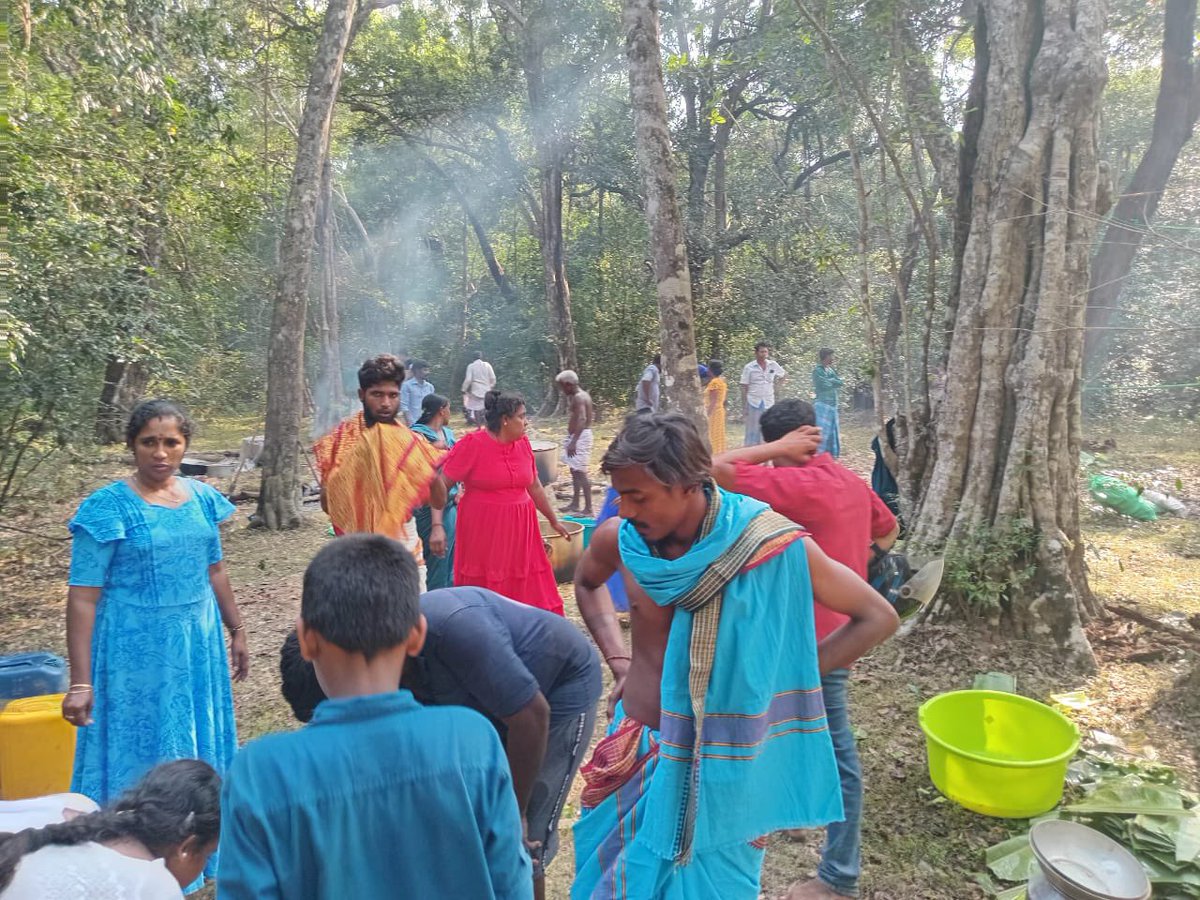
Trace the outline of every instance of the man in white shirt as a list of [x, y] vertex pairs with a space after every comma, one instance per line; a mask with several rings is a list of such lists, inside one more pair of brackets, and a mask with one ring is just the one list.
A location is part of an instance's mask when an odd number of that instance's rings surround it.
[[478, 428], [483, 425], [484, 398], [489, 391], [495, 388], [496, 376], [493, 367], [483, 359], [483, 351], [476, 351], [474, 360], [467, 368], [462, 388], [464, 408], [468, 423]]
[[774, 405], [776, 385], [781, 385], [786, 373], [783, 367], [770, 358], [770, 345], [762, 340], [755, 345], [755, 360], [745, 365], [741, 373], [740, 382], [744, 408], [745, 432], [744, 447], [762, 443], [760, 420], [762, 413]]
[[657, 412], [660, 404], [661, 364], [661, 354], [656, 353], [651, 362], [644, 370], [635, 392], [635, 411], [647, 410], [651, 412]]

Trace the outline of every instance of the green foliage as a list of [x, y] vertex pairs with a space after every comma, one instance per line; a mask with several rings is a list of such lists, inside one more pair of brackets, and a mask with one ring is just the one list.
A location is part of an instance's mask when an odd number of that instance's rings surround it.
[[[258, 167], [237, 136], [238, 122], [225, 105], [238, 96], [239, 86], [230, 76], [240, 20], [211, 6], [144, 2], [126, 6], [92, 0], [71, 4], [33, 3], [33, 44], [14, 58], [11, 116], [10, 291], [0, 312], [0, 346], [10, 363], [0, 370], [0, 505], [13, 496], [43, 461], [58, 451], [73, 452], [90, 444], [103, 372], [115, 360], [143, 367], [151, 377], [150, 390], [182, 386], [181, 373], [197, 374], [196, 358], [231, 351], [242, 331], [239, 296], [259, 292], [264, 265], [250, 245], [265, 212]], [[193, 381], [181, 399], [200, 400], [205, 388]], [[226, 367], [221, 377], [235, 380], [243, 373]]]
[[986, 614], [1008, 606], [1031, 582], [1036, 572], [1034, 553], [1040, 541], [1039, 533], [1027, 521], [1008, 519], [991, 526], [978, 526], [968, 534], [952, 539], [945, 548], [945, 569], [941, 592], [967, 611]]
[[[114, 359], [138, 364], [150, 374], [148, 390], [177, 396], [195, 409], [261, 413], [281, 202], [288, 184], [308, 66], [321, 20], [321, 4], [80, 0], [33, 0], [31, 43], [12, 52], [12, 101], [3, 135], [10, 147], [9, 295], [0, 298], [0, 503], [45, 454], [78, 451], [90, 442], [103, 372]], [[540, 407], [557, 363], [537, 234], [546, 147], [562, 155], [564, 249], [582, 377], [598, 401], [622, 409], [660, 334], [620, 33], [620, 7], [614, 0], [519, 0], [520, 18], [476, 0], [418, 4], [374, 12], [348, 53], [332, 139], [334, 278], [340, 312], [342, 386], [351, 405], [354, 371], [365, 356], [384, 351], [416, 353], [433, 363], [432, 381], [453, 399], [472, 349], [484, 349], [505, 385], [522, 390]], [[714, 7], [673, 4], [661, 13], [668, 106], [692, 269], [699, 355], [721, 357], [733, 374], [765, 337], [791, 372], [784, 393], [805, 396], [816, 349], [832, 345], [851, 387], [865, 387], [880, 364], [866, 337], [867, 299], [878, 330], [893, 340], [884, 370], [891, 405], [920, 384], [924, 317], [934, 323], [929, 350], [938, 358], [953, 238], [949, 202], [930, 199], [942, 256], [932, 276], [924, 248], [902, 307], [894, 283], [911, 213], [899, 177], [924, 200], [934, 182], [924, 143], [932, 126], [911, 110], [904, 64], [929, 76], [923, 92], [954, 126], [974, 50], [951, 4], [817, 5], [823, 34], [791, 5], [770, 10], [739, 0]], [[1084, 386], [1089, 410], [1200, 414], [1195, 328], [1197, 159], [1183, 158], [1155, 234], [1131, 278], [1112, 344], [1115, 363]], [[1157, 75], [1157, 6], [1115, 1], [1103, 153], [1118, 177], [1127, 175], [1147, 141]], [[994, 607], [1019, 588], [1028, 545], [1019, 535], [976, 535], [959, 549], [962, 597], [974, 607]], [[867, 298], [860, 285], [858, 193], [843, 154], [851, 134], [862, 151], [867, 211]], [[848, 77], [827, 56], [824, 34], [837, 45], [882, 124], [901, 172], [877, 148], [879, 137]], [[724, 230], [717, 228], [717, 140], [723, 143]], [[504, 271], [504, 291], [488, 271], [476, 226]], [[307, 354], [310, 383], [321, 377], [316, 327]], [[525, 78], [534, 49], [542, 80]]]

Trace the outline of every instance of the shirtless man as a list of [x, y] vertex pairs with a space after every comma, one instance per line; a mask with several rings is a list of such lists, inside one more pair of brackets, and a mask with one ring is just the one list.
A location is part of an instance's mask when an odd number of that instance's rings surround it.
[[[707, 897], [719, 885], [721, 898], [757, 898], [761, 853], [750, 842], [786, 822], [839, 821], [842, 814], [837, 772], [818, 688], [820, 673], [844, 667], [890, 635], [899, 622], [890, 606], [853, 572], [828, 558], [798, 527], [751, 499], [718, 490], [709, 479], [710, 455], [693, 422], [678, 413], [632, 416], [601, 463], [620, 498], [619, 517], [598, 527], [575, 575], [575, 594], [585, 621], [615, 679], [608, 709], [613, 725], [585, 771], [584, 814], [576, 828], [577, 876], [573, 896], [582, 897], [615, 866], [656, 881], [652, 887], [629, 884], [628, 897], [657, 895], [666, 882], [674, 884], [673, 898]], [[712, 622], [711, 671], [700, 711], [688, 699], [697, 648], [689, 646], [710, 604], [702, 598], [712, 577], [748, 537], [754, 551], [716, 577], [726, 579], [716, 591], [721, 630]], [[662, 845], [655, 835], [672, 834], [680, 812], [661, 793], [643, 805], [660, 776], [664, 785], [691, 781], [674, 770], [701, 757], [697, 806], [684, 809], [695, 825], [695, 846], [686, 835], [681, 849]], [[629, 596], [632, 652], [627, 647], [604, 582], [619, 571]], [[812, 595], [850, 620], [816, 647]], [[621, 846], [621, 856], [590, 852], [601, 847]], [[732, 759], [728, 746], [744, 747], [748, 756]], [[604, 746], [607, 741], [638, 741], [637, 746]], [[769, 738], [772, 754], [758, 754], [756, 749]], [[685, 628], [673, 627], [680, 615], [692, 618]], [[805, 783], [796, 785], [795, 771], [805, 769]], [[762, 723], [761, 733], [737, 723]], [[703, 715], [703, 729], [697, 737], [695, 720]], [[613, 759], [637, 761], [613, 767]]]
[[593, 433], [591, 429], [594, 418], [594, 407], [590, 395], [580, 387], [578, 374], [571, 370], [565, 370], [556, 377], [556, 382], [568, 400], [570, 415], [567, 440], [564, 449], [564, 460], [571, 472], [573, 491], [572, 501], [565, 507], [561, 508], [561, 512], [581, 515], [589, 518], [593, 517], [592, 496], [588, 470], [593, 443]]

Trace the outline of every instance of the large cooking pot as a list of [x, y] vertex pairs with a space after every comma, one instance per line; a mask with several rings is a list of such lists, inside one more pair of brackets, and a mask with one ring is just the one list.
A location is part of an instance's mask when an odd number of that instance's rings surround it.
[[570, 537], [569, 541], [554, 530], [547, 521], [540, 520], [541, 535], [557, 583], [568, 583], [573, 581], [576, 567], [583, 554], [583, 524], [563, 520], [562, 523]]
[[531, 445], [535, 459], [536, 470], [539, 480], [544, 486], [552, 484], [558, 479], [559, 445], [553, 441], [537, 440], [531, 440]]

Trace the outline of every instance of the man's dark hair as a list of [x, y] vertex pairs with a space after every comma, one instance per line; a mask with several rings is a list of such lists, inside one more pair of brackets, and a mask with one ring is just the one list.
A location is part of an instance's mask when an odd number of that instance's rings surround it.
[[484, 356], [483, 352], [481, 350], [477, 350], [472, 353], [475, 360], [482, 360]]
[[185, 446], [189, 444], [193, 431], [193, 423], [181, 407], [171, 401], [160, 399], [142, 401], [134, 409], [127, 424], [125, 434], [127, 447], [132, 448], [138, 436], [148, 423], [156, 419], [163, 418], [174, 419], [185, 442]]
[[816, 420], [814, 408], [809, 402], [798, 399], [786, 399], [780, 401], [762, 413], [760, 421], [761, 434], [765, 442], [773, 442], [802, 426], [815, 426]]
[[613, 471], [640, 465], [663, 484], [690, 487], [706, 483], [711, 479], [711, 455], [707, 444], [691, 418], [679, 412], [636, 414], [628, 417], [621, 431], [613, 441], [602, 458], [601, 471], [610, 475]]
[[819, 362], [824, 364], [826, 360], [833, 356], [835, 351], [830, 348], [821, 348], [819, 351]]
[[365, 390], [378, 384], [386, 382], [393, 382], [399, 385], [405, 380], [405, 366], [395, 355], [383, 354], [365, 361], [358, 371], [358, 380], [360, 389]]
[[511, 417], [516, 415], [525, 404], [523, 396], [517, 392], [503, 391], [493, 389], [486, 394], [484, 400], [484, 416], [487, 429], [494, 434], [498, 433], [501, 426], [503, 417], [507, 416]]
[[709, 372], [712, 377], [720, 377], [723, 373], [723, 362], [716, 359], [709, 360], [707, 367]]
[[428, 371], [430, 367], [426, 361], [418, 359], [412, 362], [411, 365], [410, 370], [414, 372], [418, 370]]
[[768, 341], [758, 341], [755, 345], [754, 349], [756, 353], [760, 349], [764, 348], [769, 350], [771, 346]]
[[655, 353], [652, 358], [652, 363], [657, 367], [661, 367], [661, 353]]
[[286, 637], [280, 652], [281, 693], [290, 706], [296, 719], [305, 723], [310, 721], [316, 707], [327, 698], [317, 678], [314, 666], [302, 656], [296, 631], [292, 630]]
[[325, 545], [310, 562], [303, 579], [301, 614], [304, 624], [338, 647], [348, 652], [361, 653], [369, 660], [378, 652], [394, 647], [407, 639], [419, 616], [419, 581], [417, 564], [412, 554], [398, 542], [380, 535], [354, 534], [339, 538]]

